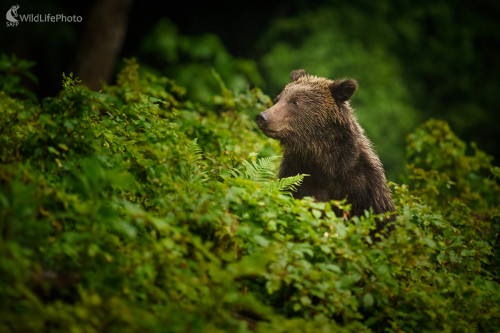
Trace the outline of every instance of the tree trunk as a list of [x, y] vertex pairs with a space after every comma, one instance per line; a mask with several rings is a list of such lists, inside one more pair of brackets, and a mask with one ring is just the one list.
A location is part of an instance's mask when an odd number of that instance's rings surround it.
[[101, 81], [110, 82], [113, 72], [114, 66], [122, 45], [126, 33], [128, 14], [130, 8], [133, 0], [97, 0], [94, 4], [90, 12], [83, 38], [79, 45], [75, 60], [76, 75], [92, 90], [99, 90]]

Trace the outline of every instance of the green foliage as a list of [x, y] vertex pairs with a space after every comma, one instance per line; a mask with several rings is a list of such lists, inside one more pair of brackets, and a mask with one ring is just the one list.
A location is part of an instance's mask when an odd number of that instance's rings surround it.
[[219, 92], [219, 84], [212, 74], [213, 67], [220, 74], [231, 90], [242, 91], [250, 84], [262, 86], [263, 81], [256, 68], [256, 64], [250, 60], [233, 58], [216, 35], [206, 34], [195, 37], [181, 36], [174, 25], [166, 20], [161, 20], [141, 45], [141, 58], [158, 68], [162, 68], [162, 73], [175, 78], [181, 85], [187, 88], [189, 98], [208, 104], [213, 104], [213, 96]]
[[25, 81], [31, 81], [31, 83], [37, 84], [38, 82], [37, 78], [31, 73], [30, 69], [34, 66], [34, 62], [18, 59], [15, 55], [9, 56], [3, 53], [0, 56], [0, 76], [3, 78], [0, 82], [0, 90], [10, 94], [16, 93], [21, 96], [30, 98], [35, 102], [37, 99], [35, 94], [25, 87]]
[[[343, 201], [320, 203], [311, 198], [296, 201], [289, 194], [305, 175], [276, 181], [276, 146], [259, 132], [247, 113], [265, 108], [269, 99], [257, 89], [236, 94], [223, 89], [215, 99], [221, 102], [209, 109], [186, 97], [184, 90], [171, 80], [139, 70], [135, 60], [128, 60], [118, 77], [118, 84], [93, 93], [71, 75], [64, 75], [61, 94], [36, 104], [16, 97], [17, 91], [0, 92], [1, 145], [0, 153], [0, 332], [128, 332], [147, 331], [176, 332], [260, 332], [497, 331], [500, 326], [498, 172], [477, 148], [472, 156], [442, 122], [427, 123], [410, 137], [409, 152], [416, 168], [424, 170], [412, 186], [392, 184], [398, 211], [396, 227], [389, 237], [373, 243], [369, 235], [378, 217], [367, 212], [365, 216], [350, 219], [335, 216], [335, 208], [350, 209]], [[448, 179], [459, 185], [451, 191], [426, 191], [426, 181], [440, 190], [439, 179]], [[490, 168], [497, 178], [482, 173]], [[437, 169], [439, 178], [425, 172]], [[470, 194], [477, 190], [482, 200]], [[453, 161], [441, 160], [454, 155]]]
[[473, 143], [469, 145], [459, 139], [450, 129], [447, 123], [436, 120], [429, 120], [418, 128], [408, 138], [408, 144], [407, 151], [410, 163], [408, 167], [412, 173], [410, 177], [416, 193], [427, 201], [445, 207], [450, 201], [457, 200], [480, 212], [487, 214], [500, 205], [500, 189], [497, 179], [494, 179], [495, 170], [492, 164], [493, 157], [486, 154]]
[[295, 176], [285, 178], [277, 179], [276, 160], [280, 157], [276, 156], [271, 156], [273, 157], [262, 158], [256, 161], [250, 161], [243, 160], [242, 163], [245, 169], [242, 171], [236, 169], [233, 173], [234, 176], [252, 180], [261, 183], [261, 185], [271, 191], [285, 191], [289, 190], [294, 191], [301, 183], [305, 175], [299, 174]]

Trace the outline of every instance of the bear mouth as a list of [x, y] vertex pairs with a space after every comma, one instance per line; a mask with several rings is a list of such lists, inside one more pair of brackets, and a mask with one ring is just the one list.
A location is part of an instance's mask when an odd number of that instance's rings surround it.
[[279, 133], [281, 131], [272, 130], [264, 127], [260, 127], [261, 131], [267, 136], [272, 138], [276, 137]]

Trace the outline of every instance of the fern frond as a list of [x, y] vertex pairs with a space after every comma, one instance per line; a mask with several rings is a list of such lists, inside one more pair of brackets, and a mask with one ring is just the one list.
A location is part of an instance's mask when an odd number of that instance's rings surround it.
[[231, 171], [232, 175], [236, 177], [252, 180], [261, 184], [261, 187], [272, 191], [276, 190], [283, 191], [295, 191], [298, 186], [300, 186], [305, 175], [298, 175], [285, 178], [277, 179], [276, 174], [276, 162], [281, 156], [272, 156], [270, 157], [261, 158], [256, 161], [243, 161], [244, 170], [235, 169]]
[[270, 182], [276, 178], [276, 171], [275, 162], [280, 156], [270, 156], [272, 157], [261, 158], [256, 161], [249, 162], [245, 160], [243, 161], [243, 165], [246, 169], [238, 175], [242, 178], [249, 179], [258, 182]]
[[285, 191], [296, 191], [297, 187], [301, 185], [303, 178], [308, 175], [302, 174], [298, 174], [298, 175], [290, 177], [278, 179], [272, 181], [262, 185], [264, 187], [272, 191], [274, 190]]
[[186, 163], [187, 161], [186, 171], [184, 177], [185, 181], [192, 184], [197, 183], [202, 183], [207, 181], [207, 172], [202, 171], [202, 167], [200, 163], [203, 158], [203, 151], [199, 146], [197, 142], [197, 138], [194, 139], [186, 144], [186, 156], [187, 154]]
[[202, 159], [202, 155], [203, 153], [197, 142], [198, 138], [196, 138], [191, 141], [189, 141], [186, 145], [186, 151], [188, 158], [188, 162], [194, 163], [198, 162]]
[[207, 172], [203, 171], [200, 170], [202, 169], [198, 166], [196, 166], [191, 168], [187, 181], [191, 183], [203, 182], [207, 181]]

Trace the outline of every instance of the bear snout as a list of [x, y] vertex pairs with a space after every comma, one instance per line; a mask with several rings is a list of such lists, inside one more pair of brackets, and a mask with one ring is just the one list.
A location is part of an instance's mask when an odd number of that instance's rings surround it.
[[267, 116], [266, 112], [260, 112], [256, 117], [256, 121], [258, 125], [258, 126], [262, 128], [266, 123], [268, 119], [268, 114]]

